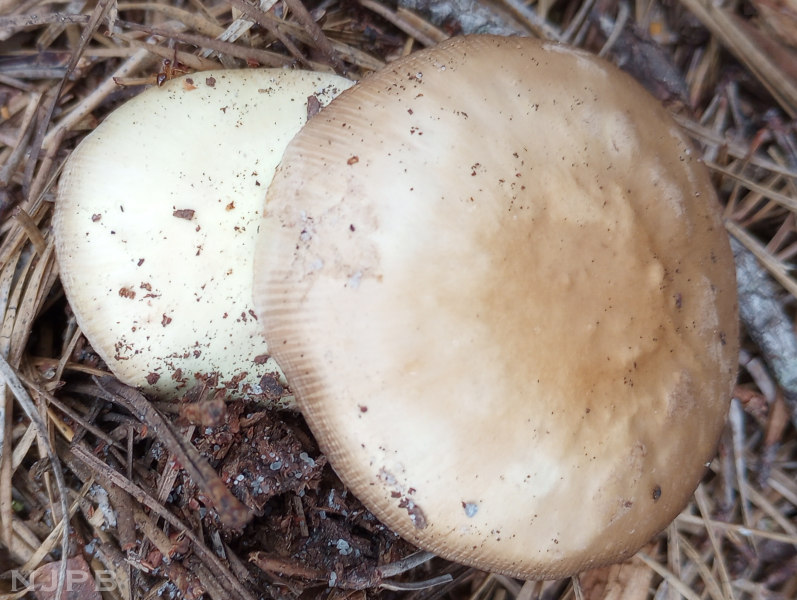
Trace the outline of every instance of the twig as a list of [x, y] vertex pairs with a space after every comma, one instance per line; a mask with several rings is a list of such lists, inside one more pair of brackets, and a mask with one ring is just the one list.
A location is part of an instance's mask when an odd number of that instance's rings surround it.
[[379, 584], [378, 587], [389, 590], [398, 591], [410, 591], [427, 589], [433, 587], [451, 582], [453, 578], [450, 574], [435, 577], [427, 580], [415, 582], [399, 582], [385, 581]]
[[306, 66], [309, 66], [308, 61], [288, 37], [280, 31], [278, 27], [268, 19], [264, 13], [252, 5], [242, 0], [225, 0], [230, 4], [253, 21], [257, 23], [268, 31], [278, 39], [288, 50], [294, 57]]
[[[719, 570], [720, 581], [726, 600], [734, 600], [734, 596], [721, 547], [720, 541], [717, 539], [716, 534], [711, 527], [706, 527], [711, 545], [714, 551], [715, 566]], [[694, 496], [703, 519], [707, 522], [710, 520], [710, 513], [708, 499], [703, 484], [700, 484], [695, 492]], [[741, 486], [745, 482], [739, 482]]]
[[[243, 18], [237, 18], [231, 22], [221, 34], [215, 37], [221, 41], [234, 42], [246, 33], [255, 24], [251, 20]], [[262, 12], [267, 12], [276, 4], [277, 0], [260, 0], [259, 7]], [[213, 49], [204, 49], [198, 54], [202, 57], [208, 58], [213, 53]]]
[[682, 513], [676, 519], [676, 524], [681, 525], [699, 526], [705, 528], [712, 527], [726, 531], [733, 532], [746, 537], [753, 536], [764, 539], [772, 540], [795, 546], [797, 546], [797, 537], [792, 535], [787, 534], [756, 529], [747, 528], [741, 525], [714, 520], [705, 521], [699, 516]]
[[170, 424], [160, 414], [139, 392], [122, 384], [112, 377], [94, 378], [95, 382], [113, 397], [113, 401], [127, 408], [152, 430], [154, 435], [158, 437], [186, 470], [190, 476], [208, 496], [218, 513], [220, 520], [226, 525], [234, 529], [240, 529], [253, 517], [248, 509], [233, 495], [218, 475], [191, 443], [172, 429]]
[[119, 541], [119, 545], [124, 553], [136, 547], [135, 519], [133, 509], [133, 502], [129, 494], [114, 484], [109, 482], [106, 490], [108, 494], [111, 504], [116, 512], [116, 525]]
[[[114, 0], [99, 0], [92, 13], [89, 21], [82, 33], [77, 46], [71, 56], [64, 76], [57, 85], [54, 93], [49, 101], [45, 115], [41, 122], [31, 149], [23, 180], [23, 195], [28, 196], [34, 172], [54, 110], [64, 88], [65, 82], [69, 79], [82, 55], [83, 51], [102, 20], [115, 3]], [[56, 596], [60, 598], [60, 593]]]
[[751, 164], [788, 177], [797, 178], [797, 172], [781, 165], [776, 162], [751, 152], [750, 144], [743, 145], [731, 139], [727, 139], [718, 133], [684, 116], [671, 112], [671, 117], [694, 139], [703, 144], [718, 146], [722, 146], [731, 157], [742, 160], [749, 160]]
[[688, 600], [701, 600], [701, 598], [677, 577], [662, 565], [643, 552], [638, 552], [635, 557], [643, 562], [647, 565], [663, 578], [671, 585], [677, 589], [680, 594], [684, 596]]
[[564, 43], [569, 43], [574, 37], [587, 17], [587, 16], [594, 5], [596, 0], [585, 0], [581, 5], [578, 11], [569, 24], [567, 28], [561, 35], [561, 41]]
[[541, 17], [531, 8], [518, 0], [501, 0], [501, 3], [505, 5], [513, 15], [518, 19], [532, 32], [539, 37], [556, 41], [561, 41], [562, 37], [561, 33], [547, 21]]
[[203, 71], [223, 68], [221, 64], [217, 61], [192, 54], [188, 52], [172, 49], [152, 43], [138, 40], [129, 35], [113, 32], [111, 37], [123, 40], [132, 47], [144, 49], [161, 58], [172, 60], [176, 56], [177, 60], [186, 66], [197, 71]]
[[758, 78], [786, 112], [793, 118], [797, 115], [797, 85], [770, 60], [767, 54], [757, 47], [729, 12], [707, 0], [681, 0], [684, 5], [697, 16], [707, 29]]
[[522, 588], [515, 580], [507, 576], [495, 574], [494, 576], [497, 581], [510, 593], [513, 598], [516, 598], [519, 594]]
[[180, 520], [142, 489], [96, 457], [81, 445], [77, 445], [72, 450], [75, 456], [93, 470], [101, 474], [113, 483], [130, 494], [131, 496], [168, 522], [174, 527], [188, 537], [192, 544], [192, 550], [208, 564], [213, 566], [217, 572], [224, 575], [228, 582], [231, 589], [235, 591], [237, 596], [244, 600], [254, 600], [253, 597], [227, 569], [221, 562], [204, 544], [191, 529], [187, 528]]
[[316, 46], [331, 63], [339, 73], [346, 74], [346, 69], [338, 54], [332, 46], [320, 27], [315, 21], [301, 1], [302, 0], [284, 0], [285, 5], [289, 7], [297, 19], [304, 27], [313, 40]]
[[[732, 237], [731, 242], [736, 264], [740, 316], [749, 334], [758, 347], [778, 382], [784, 391], [784, 400], [790, 411], [792, 423], [797, 426], [797, 337], [794, 332], [792, 323], [777, 298], [778, 290], [759, 265], [754, 255]], [[729, 227], [730, 232], [738, 237], [741, 229]]]
[[[397, 591], [403, 591], [422, 590], [449, 582], [453, 579], [449, 573], [425, 581], [415, 582], [400, 582], [385, 580], [386, 576], [396, 576], [420, 565], [434, 557], [433, 553], [423, 552], [417, 552], [404, 559], [363, 572], [359, 571], [354, 571], [334, 580], [334, 584], [329, 584], [334, 587], [351, 590], [360, 590], [374, 588], [379, 588]], [[252, 552], [249, 560], [265, 571], [271, 573], [276, 573], [290, 577], [299, 577], [313, 581], [331, 581], [331, 575], [322, 570], [309, 567], [299, 562], [271, 556], [263, 552]]]
[[133, 512], [135, 523], [142, 532], [153, 544], [166, 559], [170, 560], [176, 555], [176, 545], [170, 539], [143, 510], [134, 505]]
[[124, 449], [121, 445], [99, 428], [87, 422], [71, 408], [50, 394], [26, 376], [19, 374], [20, 380], [29, 388], [34, 389], [34, 395], [37, 394], [44, 398], [48, 403], [53, 405], [81, 426], [89, 431], [109, 445]]
[[750, 501], [747, 493], [746, 476], [747, 469], [744, 454], [744, 447], [745, 417], [744, 412], [739, 401], [734, 398], [731, 402], [728, 420], [730, 422], [732, 435], [735, 473], [741, 498], [741, 504], [744, 526], [751, 527], [753, 524], [750, 513]]
[[26, 27], [39, 26], [49, 24], [88, 24], [90, 20], [90, 15], [57, 13], [47, 13], [45, 14], [29, 14], [0, 17], [0, 30]]
[[[28, 148], [28, 144], [35, 130], [36, 121], [35, 116], [42, 95], [38, 94], [31, 99], [29, 109], [23, 119], [23, 129], [22, 134], [9, 158], [0, 170], [0, 188], [5, 188], [8, 186]], [[6, 207], [0, 206], [0, 211]]]
[[39, 199], [39, 196], [44, 193], [48, 186], [48, 179], [52, 170], [55, 159], [63, 141], [66, 133], [66, 128], [60, 128], [55, 131], [52, 142], [48, 148], [39, 170], [36, 175], [31, 184], [27, 200], [21, 206], [22, 209], [29, 213], [31, 209]]
[[763, 196], [772, 200], [793, 211], [797, 211], [797, 200], [779, 192], [760, 185], [737, 173], [713, 163], [706, 163], [711, 170], [721, 174], [737, 181], [744, 187]]
[[205, 35], [212, 37], [217, 37], [223, 33], [224, 29], [220, 25], [198, 15], [177, 7], [149, 2], [134, 2], [132, 3], [119, 3], [118, 10], [145, 10], [158, 12], [176, 20], [193, 29], [199, 33]]
[[435, 556], [432, 552], [418, 551], [398, 561], [377, 567], [377, 571], [380, 576], [385, 578], [390, 577], [394, 577], [409, 570], [417, 567], [433, 559]]
[[681, 546], [686, 556], [696, 567], [706, 587], [706, 590], [713, 600], [725, 600], [719, 584], [704, 560], [701, 557], [700, 552], [691, 545], [688, 540], [679, 534], [676, 528], [676, 533], [679, 545]]
[[47, 247], [47, 243], [37, 225], [30, 216], [24, 209], [17, 207], [13, 212], [13, 217], [16, 222], [24, 231], [38, 255], [43, 256]]
[[268, 51], [245, 47], [211, 38], [198, 35], [185, 33], [154, 27], [145, 26], [130, 22], [120, 21], [116, 24], [128, 29], [139, 31], [190, 44], [199, 48], [207, 48], [217, 52], [246, 60], [253, 60], [262, 65], [273, 67], [282, 67], [287, 66], [292, 62], [288, 57]]
[[573, 575], [571, 579], [574, 595], [576, 600], [584, 600], [584, 592], [578, 575]]
[[520, 591], [515, 600], [539, 600], [543, 582], [542, 581], [526, 580], [522, 586]]
[[60, 598], [63, 591], [66, 575], [69, 544], [69, 536], [65, 526], [69, 522], [70, 508], [68, 502], [68, 492], [58, 457], [51, 446], [46, 424], [37, 410], [35, 405], [20, 381], [15, 371], [0, 353], [0, 373], [25, 413], [35, 428], [38, 436], [40, 445], [45, 449], [55, 478], [59, 494], [62, 519], [60, 524], [63, 530], [61, 545], [61, 559], [58, 576], [58, 586], [55, 597]]
[[114, 91], [119, 88], [113, 79], [126, 77], [143, 65], [152, 60], [152, 56], [146, 49], [138, 51], [126, 61], [111, 75], [101, 84], [94, 89], [89, 95], [82, 100], [64, 117], [58, 122], [50, 133], [44, 138], [43, 147], [49, 149], [52, 145], [59, 130], [64, 129], [68, 131], [96, 108]]
[[[614, 45], [621, 34], [630, 14], [630, 8], [627, 1], [621, 1], [619, 4], [617, 17], [613, 24], [609, 35], [605, 43], [597, 56], [605, 57]], [[602, 16], [600, 20], [604, 20]]]
[[381, 16], [391, 23], [426, 47], [433, 46], [441, 40], [436, 40], [425, 32], [416, 27], [405, 19], [399, 17], [397, 13], [388, 7], [375, 0], [358, 0], [362, 6]]

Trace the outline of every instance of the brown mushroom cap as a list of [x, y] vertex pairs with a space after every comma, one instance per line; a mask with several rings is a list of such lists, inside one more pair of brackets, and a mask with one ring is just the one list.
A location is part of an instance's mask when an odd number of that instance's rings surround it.
[[665, 110], [630, 78], [605, 61], [565, 46], [525, 39], [479, 36], [455, 39], [400, 60], [340, 96], [292, 140], [270, 188], [255, 261], [255, 301], [272, 353], [287, 375], [302, 410], [338, 475], [379, 518], [407, 539], [447, 559], [524, 578], [555, 578], [626, 558], [669, 523], [686, 504], [716, 450], [736, 372], [738, 333], [734, 267], [716, 198], [705, 169]]

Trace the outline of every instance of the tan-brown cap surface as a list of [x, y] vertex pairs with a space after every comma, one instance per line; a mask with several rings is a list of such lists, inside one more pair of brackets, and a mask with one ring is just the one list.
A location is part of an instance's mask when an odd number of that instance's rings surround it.
[[404, 537], [448, 559], [522, 577], [558, 577], [627, 557], [668, 524], [687, 502], [714, 453], [735, 378], [738, 334], [733, 263], [713, 188], [689, 143], [661, 106], [636, 83], [603, 60], [563, 46], [526, 39], [486, 37], [458, 38], [398, 61], [341, 95], [292, 140], [269, 190], [255, 264], [255, 299], [270, 349], [289, 379], [303, 412], [338, 474], [376, 515]]
[[250, 69], [195, 73], [147, 90], [108, 116], [73, 152], [61, 178], [54, 222], [61, 279], [82, 332], [120, 380], [160, 396], [172, 396], [199, 376], [214, 377], [231, 391], [270, 400], [279, 392], [265, 394], [260, 384], [282, 377], [269, 352], [254, 314], [251, 293], [252, 256], [265, 193], [287, 143], [307, 120], [309, 95], [323, 105], [353, 82], [334, 75], [275, 69]]

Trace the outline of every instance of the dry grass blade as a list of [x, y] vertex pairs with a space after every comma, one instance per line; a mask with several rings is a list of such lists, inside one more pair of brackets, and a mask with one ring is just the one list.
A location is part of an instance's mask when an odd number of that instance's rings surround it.
[[764, 266], [780, 284], [794, 296], [797, 297], [797, 282], [790, 275], [791, 268], [779, 260], [766, 250], [766, 247], [740, 226], [732, 221], [726, 220], [725, 225], [727, 230], [749, 250], [753, 253]]
[[213, 566], [215, 571], [224, 575], [228, 583], [228, 590], [242, 600], [254, 600], [254, 598], [203, 543], [192, 530], [188, 528], [168, 510], [143, 490], [97, 458], [80, 445], [73, 449], [75, 456], [93, 470], [101, 474], [165, 520], [191, 540], [193, 551], [202, 558], [209, 566]]
[[330, 62], [339, 73], [345, 73], [346, 69], [338, 54], [332, 46], [319, 25], [317, 24], [304, 5], [300, 0], [284, 0], [285, 4], [289, 7], [297, 19], [303, 26], [314, 42], [316, 46]]
[[732, 532], [740, 535], [744, 537], [753, 536], [763, 539], [771, 540], [785, 543], [791, 545], [797, 545], [797, 537], [791, 535], [756, 529], [747, 528], [741, 525], [714, 520], [705, 521], [700, 517], [681, 513], [676, 519], [677, 526], [692, 526], [696, 525], [706, 528], [710, 527], [728, 532]]
[[201, 34], [212, 37], [218, 37], [224, 32], [224, 28], [206, 18], [183, 9], [167, 5], [152, 2], [146, 3], [137, 3], [118, 3], [118, 10], [122, 11], [127, 10], [137, 10], [154, 11], [174, 19]]
[[670, 114], [682, 128], [683, 127], [692, 138], [703, 144], [723, 147], [731, 157], [741, 160], [749, 160], [749, 164], [759, 167], [778, 174], [797, 179], [797, 172], [776, 162], [752, 153], [749, 145], [743, 145], [731, 139], [727, 139], [713, 131], [682, 115]]
[[36, 265], [30, 278], [26, 283], [24, 293], [21, 299], [11, 335], [11, 341], [8, 356], [9, 362], [15, 365], [19, 365], [26, 345], [31, 333], [31, 326], [39, 310], [44, 296], [55, 281], [50, 276], [57, 267], [55, 262], [54, 241], [50, 240]]
[[130, 22], [120, 21], [118, 25], [134, 31], [139, 31], [190, 44], [199, 48], [206, 48], [224, 54], [270, 67], [285, 67], [290, 65], [290, 59], [280, 54], [254, 48], [248, 48], [230, 43], [198, 35], [185, 33], [156, 27], [151, 27]]
[[115, 80], [127, 77], [152, 61], [152, 56], [149, 51], [143, 49], [138, 51], [124, 63], [110, 76], [106, 79], [81, 101], [68, 113], [58, 121], [51, 131], [44, 137], [43, 148], [50, 150], [57, 135], [64, 135], [57, 133], [61, 130], [69, 131], [94, 110], [114, 91], [118, 89]]
[[408, 35], [426, 47], [432, 46], [442, 40], [436, 39], [430, 31], [425, 31], [418, 27], [392, 9], [375, 0], [357, 0], [361, 5], [386, 19]]
[[738, 25], [731, 14], [718, 6], [705, 0], [681, 0], [684, 5], [699, 18], [709, 31], [717, 37], [723, 45], [735, 55], [761, 82], [791, 117], [797, 116], [797, 83], [780, 70], [767, 54], [760, 49]]
[[120, 383], [112, 377], [96, 378], [99, 386], [117, 402], [129, 410], [151, 429], [164, 442], [197, 484], [210, 499], [218, 512], [220, 520], [233, 529], [240, 529], [253, 517], [246, 507], [234, 496], [207, 462], [190, 442], [173, 430], [169, 422], [164, 419], [145, 397], [135, 390]]
[[[242, 18], [236, 18], [220, 35], [216, 36], [219, 40], [232, 42], [238, 39], [246, 33], [254, 24], [251, 20]], [[260, 11], [267, 12], [276, 4], [276, 0], [260, 0]], [[201, 57], [208, 57], [213, 54], [213, 50], [206, 49], [199, 53]]]
[[450, 37], [447, 33], [436, 27], [415, 13], [410, 11], [403, 7], [399, 6], [396, 12], [396, 17], [409, 24], [419, 31], [426, 35], [437, 43], [441, 43]]
[[[0, 374], [36, 430], [40, 445], [45, 449], [54, 474], [60, 499], [62, 520], [60, 524], [61, 530], [65, 533], [65, 526], [69, 518], [68, 491], [58, 457], [50, 444], [47, 426], [39, 414], [35, 405], [22, 385], [15, 372], [4, 357], [0, 353]], [[66, 576], [66, 560], [68, 556], [69, 542], [69, 536], [64, 533], [61, 537], [62, 542], [61, 546], [62, 558], [59, 570], [58, 583], [56, 597], [60, 598], [63, 590]]]
[[527, 29], [540, 38], [558, 41], [562, 40], [562, 34], [543, 18], [538, 15], [532, 8], [518, 0], [500, 0], [501, 3], [509, 10], [511, 14], [521, 22]]
[[87, 45], [100, 23], [115, 4], [115, 0], [99, 0], [92, 13], [89, 21], [82, 33], [76, 48], [70, 58], [65, 75], [60, 81], [56, 88], [52, 98], [48, 103], [47, 111], [40, 125], [34, 141], [28, 161], [23, 182], [23, 194], [27, 196], [35, 167], [38, 161], [39, 154], [43, 148], [43, 143], [54, 109], [66, 82], [72, 74]]
[[294, 57], [306, 66], [309, 64], [307, 60], [289, 38], [273, 23], [269, 20], [263, 12], [257, 9], [243, 0], [228, 0], [226, 1], [239, 10], [250, 19], [263, 27], [278, 39], [289, 51]]
[[639, 552], [634, 556], [643, 562], [652, 569], [672, 586], [683, 596], [688, 600], [701, 600], [701, 598], [677, 577], [662, 565], [643, 552]]
[[784, 515], [762, 494], [745, 482], [743, 485], [747, 488], [747, 493], [750, 497], [752, 501], [770, 517], [789, 535], [793, 538], [797, 540], [797, 527], [790, 521], [788, 517]]
[[22, 27], [30, 27], [51, 24], [87, 24], [90, 20], [90, 16], [77, 14], [55, 13], [46, 13], [44, 14], [29, 14], [0, 17], [0, 30], [14, 29]]
[[92, 433], [97, 437], [105, 442], [109, 446], [114, 446], [120, 449], [124, 449], [118, 442], [97, 427], [83, 420], [81, 416], [62, 402], [47, 392], [27, 377], [20, 375], [20, 379], [28, 388], [33, 390], [33, 394], [41, 397], [45, 399], [47, 403], [53, 405], [75, 422]]
[[[53, 529], [44, 541], [38, 545], [37, 549], [29, 559], [19, 570], [22, 575], [26, 576], [33, 572], [56, 546], [59, 540], [63, 540], [63, 527], [64, 521], [62, 520]], [[79, 492], [75, 494], [75, 498], [69, 508], [69, 513], [70, 519], [74, 516], [78, 509], [80, 504], [80, 500], [88, 491], [93, 483], [93, 479], [85, 484]]]
[[709, 594], [713, 600], [723, 600], [723, 593], [718, 583], [698, 551], [682, 536], [678, 534], [679, 540], [679, 544], [683, 550], [686, 557], [692, 564], [696, 566]]
[[797, 200], [779, 192], [768, 188], [757, 183], [742, 175], [713, 163], [706, 163], [711, 170], [721, 174], [737, 181], [748, 189], [774, 201], [788, 209], [793, 211], [797, 211]]
[[[153, 43], [138, 40], [131, 36], [123, 33], [114, 32], [110, 36], [124, 41], [134, 48], [140, 48], [148, 51], [153, 55], [164, 59], [173, 60], [175, 59], [191, 69], [198, 71], [202, 71], [223, 68], [223, 66], [217, 61], [192, 54], [188, 52], [173, 49]], [[120, 78], [114, 76], [114, 81], [118, 82]]]

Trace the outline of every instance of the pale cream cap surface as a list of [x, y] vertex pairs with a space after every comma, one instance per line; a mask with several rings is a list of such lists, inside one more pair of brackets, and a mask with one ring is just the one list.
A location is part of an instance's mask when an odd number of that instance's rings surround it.
[[270, 188], [255, 261], [255, 300], [270, 348], [290, 381], [301, 408], [335, 470], [367, 507], [405, 538], [448, 559], [524, 578], [555, 578], [626, 558], [669, 523], [686, 503], [715, 452], [735, 378], [738, 338], [734, 266], [715, 195], [706, 171], [667, 112], [636, 83], [607, 62], [566, 47], [527, 39], [486, 37], [458, 38], [394, 63], [340, 96], [292, 140]]
[[323, 106], [353, 82], [333, 75], [272, 69], [196, 73], [149, 89], [116, 110], [74, 150], [61, 178], [54, 222], [61, 279], [81, 329], [95, 349], [121, 381], [160, 396], [169, 396], [195, 381], [195, 374], [218, 374], [219, 382], [233, 392], [258, 396], [260, 378], [267, 373], [282, 377], [269, 353], [254, 312], [251, 294], [252, 256], [265, 193], [287, 143], [307, 120], [307, 98], [314, 95]]

